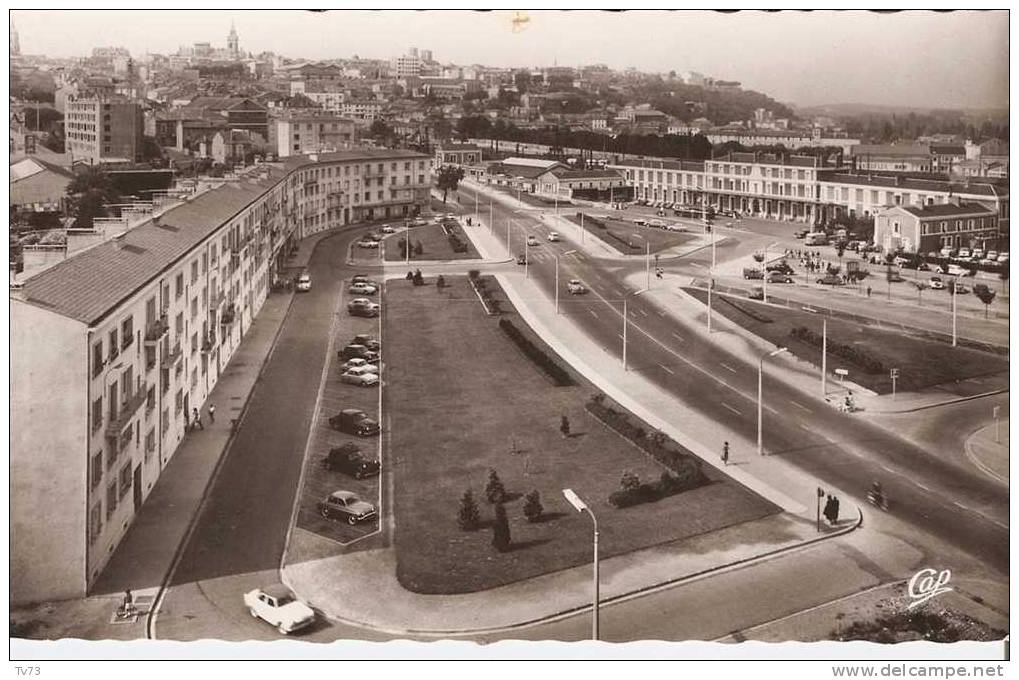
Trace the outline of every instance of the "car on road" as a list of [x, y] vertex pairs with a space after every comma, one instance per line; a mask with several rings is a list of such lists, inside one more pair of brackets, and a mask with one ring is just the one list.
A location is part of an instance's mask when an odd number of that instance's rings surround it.
[[379, 424], [364, 412], [358, 409], [346, 409], [329, 418], [329, 426], [338, 431], [359, 436], [374, 436], [379, 434], [380, 430]]
[[586, 293], [587, 289], [581, 281], [577, 279], [571, 279], [567, 285], [567, 291], [571, 294], [577, 295]]
[[758, 269], [752, 268], [743, 268], [743, 279], [763, 279], [764, 275], [762, 271]]
[[368, 363], [373, 363], [379, 360], [379, 355], [377, 350], [373, 350], [365, 345], [353, 343], [346, 346], [338, 352], [338, 358], [342, 360], [348, 360], [356, 358], [362, 359]]
[[929, 285], [931, 289], [936, 290], [940, 290], [945, 288], [944, 282], [942, 278], [938, 276], [932, 276], [929, 281]]
[[359, 479], [380, 474], [380, 464], [378, 460], [363, 455], [359, 447], [355, 444], [347, 442], [337, 447], [331, 448], [328, 454], [323, 460], [323, 466], [330, 471], [337, 471]]
[[685, 225], [677, 224], [668, 224], [663, 228], [668, 231], [679, 232], [683, 232], [687, 231], [687, 227]]
[[366, 370], [362, 371], [354, 370], [341, 373], [340, 380], [342, 383], [351, 384], [363, 387], [371, 387], [377, 385], [379, 381], [379, 377], [376, 373]]
[[785, 274], [792, 274], [795, 272], [785, 259], [780, 261], [771, 263], [766, 266], [766, 270], [770, 272], [777, 272]]
[[954, 289], [956, 294], [968, 294], [970, 291], [968, 287], [961, 283], [956, 282], [954, 285]]
[[383, 225], [380, 230], [382, 234], [393, 234], [397, 230], [393, 226], [389, 225]]
[[841, 276], [835, 275], [827, 274], [820, 278], [816, 279], [816, 283], [823, 285], [827, 285], [838, 286], [844, 285], [844, 281]]
[[351, 280], [352, 284], [363, 283], [374, 286], [374, 287], [378, 288], [379, 284], [375, 281], [371, 279], [367, 276], [362, 274], [359, 274], [354, 276]]
[[377, 512], [374, 505], [363, 500], [353, 492], [344, 490], [336, 490], [319, 503], [319, 512], [324, 518], [345, 520], [351, 526], [375, 518]]
[[886, 281], [894, 283], [903, 282], [905, 279], [897, 272], [892, 271], [886, 273]]
[[380, 343], [373, 336], [366, 334], [358, 334], [352, 339], [350, 344], [357, 345], [362, 345], [368, 349], [377, 352], [381, 349]]
[[966, 276], [972, 273], [970, 269], [956, 264], [948, 265], [948, 274], [955, 276]]
[[647, 222], [647, 227], [658, 228], [660, 229], [666, 227], [666, 224], [664, 221], [657, 219], [652, 219]]
[[550, 242], [556, 242], [560, 241], [560, 237], [558, 233], [554, 231], [550, 231], [546, 238]]
[[527, 246], [536, 246], [540, 245], [540, 241], [534, 236], [528, 236], [526, 242]]
[[377, 291], [377, 287], [365, 282], [359, 282], [351, 285], [348, 291], [350, 294], [361, 295], [374, 295]]
[[641, 226], [646, 226], [648, 223], [647, 219], [643, 217], [637, 217], [633, 219], [633, 223], [636, 225]]
[[316, 616], [312, 609], [295, 598], [288, 588], [281, 584], [276, 584], [263, 588], [257, 588], [248, 592], [243, 595], [243, 600], [251, 615], [255, 618], [259, 618], [276, 627], [281, 634], [290, 634], [312, 625], [315, 621]]
[[348, 303], [348, 311], [352, 316], [375, 317], [380, 314], [380, 305], [365, 298], [355, 298]]
[[519, 265], [523, 265], [527, 263], [527, 260], [526, 255], [522, 254], [518, 254], [516, 258], [516, 263]]
[[379, 248], [379, 242], [366, 238], [365, 238], [357, 242], [358, 247], [368, 249], [375, 249]]
[[787, 274], [780, 271], [770, 271], [767, 278], [768, 283], [785, 283], [789, 284], [793, 283], [793, 278]]
[[311, 279], [309, 273], [302, 273], [297, 280], [296, 286], [296, 290], [300, 292], [306, 292], [311, 290]]
[[383, 235], [378, 232], [371, 232], [364, 237], [368, 239], [377, 242], [383, 241]]
[[342, 364], [341, 369], [344, 373], [356, 368], [363, 368], [372, 373], [379, 373], [377, 364], [372, 363], [360, 357], [355, 357], [348, 360]]

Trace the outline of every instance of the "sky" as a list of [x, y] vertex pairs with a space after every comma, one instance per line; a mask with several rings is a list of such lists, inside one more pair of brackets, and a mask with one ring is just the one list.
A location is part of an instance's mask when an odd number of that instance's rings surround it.
[[597, 11], [546, 12], [392, 11], [219, 11], [193, 10], [97, 11], [75, 10], [12, 11], [23, 53], [63, 57], [88, 55], [95, 46], [123, 46], [134, 55], [174, 52], [182, 45], [205, 41], [224, 48], [231, 21], [236, 24], [242, 51], [270, 51], [292, 58], [323, 59], [357, 56], [386, 59], [402, 54], [411, 46], [432, 50], [435, 59], [443, 63], [527, 66], [605, 64], [613, 68], [635, 67], [643, 72], [694, 71], [720, 79], [737, 80], [780, 101], [800, 105], [855, 103], [948, 108], [1006, 108], [1008, 104], [1008, 15], [1007, 11], [935, 13], [921, 10], [886, 15], [866, 12], [781, 12], [639, 11], [616, 13]]

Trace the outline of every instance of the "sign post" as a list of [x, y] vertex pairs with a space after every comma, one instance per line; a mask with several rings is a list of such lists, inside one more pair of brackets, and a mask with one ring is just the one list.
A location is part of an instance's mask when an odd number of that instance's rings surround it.
[[1000, 444], [1000, 406], [997, 405], [993, 407], [993, 415], [995, 422], [995, 442]]
[[891, 368], [890, 371], [890, 376], [892, 383], [892, 399], [895, 400], [896, 398], [896, 386], [897, 380], [899, 376], [899, 368]]

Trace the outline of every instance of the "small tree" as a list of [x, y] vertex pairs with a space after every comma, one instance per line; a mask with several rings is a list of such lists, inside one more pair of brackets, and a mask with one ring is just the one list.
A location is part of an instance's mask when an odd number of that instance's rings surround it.
[[922, 305], [922, 292], [930, 286], [926, 281], [919, 280], [914, 282], [914, 286], [915, 286], [918, 292], [918, 304]]
[[405, 278], [405, 279], [409, 281], [414, 281], [415, 277], [413, 272], [409, 270]]
[[475, 499], [471, 490], [467, 489], [464, 493], [460, 501], [460, 506], [457, 521], [461, 530], [466, 531], [473, 531], [478, 527], [480, 520], [480, 513]]
[[989, 306], [993, 301], [996, 295], [995, 291], [984, 285], [974, 286], [974, 292], [976, 295], [985, 306], [985, 319], [987, 319]]
[[492, 545], [501, 552], [509, 550], [511, 543], [511, 537], [508, 519], [503, 502], [498, 502], [495, 507], [495, 518], [492, 526], [493, 530]]
[[464, 178], [464, 168], [448, 165], [439, 168], [437, 174], [436, 185], [443, 193], [443, 203], [446, 203], [448, 192], [456, 190], [460, 181]]
[[490, 470], [489, 479], [485, 488], [485, 495], [489, 503], [501, 504], [505, 501], [506, 493], [504, 486], [496, 471], [494, 469]]
[[523, 507], [524, 514], [529, 522], [534, 523], [539, 521], [543, 514], [543, 507], [540, 501], [540, 493], [536, 489], [525, 496], [525, 503]]
[[424, 285], [424, 281], [423, 276], [419, 268], [413, 273], [412, 278], [412, 283], [416, 286], [420, 286]]
[[422, 245], [420, 241], [416, 241], [414, 245], [413, 251], [414, 255], [418, 255], [419, 256], [423, 254], [424, 250]]
[[753, 254], [753, 258], [756, 262], [760, 263], [764, 261], [764, 254], [759, 252]]
[[620, 483], [623, 490], [626, 491], [634, 490], [640, 486], [640, 481], [637, 475], [629, 471], [625, 471], [622, 475]]
[[439, 289], [446, 287], [446, 283], [444, 277], [441, 275], [437, 276], [436, 285]]

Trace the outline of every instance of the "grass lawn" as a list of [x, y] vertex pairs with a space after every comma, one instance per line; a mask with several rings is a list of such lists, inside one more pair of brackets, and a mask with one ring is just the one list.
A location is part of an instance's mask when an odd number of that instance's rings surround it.
[[[384, 318], [387, 367], [385, 397], [388, 432], [386, 457], [394, 474], [395, 542], [400, 583], [414, 592], [439, 594], [477, 591], [590, 562], [590, 519], [575, 512], [562, 497], [562, 488], [573, 488], [598, 514], [603, 558], [715, 530], [779, 512], [777, 507], [706, 466], [711, 483], [697, 489], [625, 510], [608, 505], [608, 495], [619, 488], [621, 475], [628, 470], [647, 482], [659, 478], [662, 466], [585, 411], [584, 404], [596, 390], [578, 374], [575, 387], [558, 387], [499, 330], [499, 315], [487, 316], [465, 277], [448, 277], [448, 287], [440, 291], [433, 284], [416, 288], [401, 279], [388, 282]], [[490, 468], [496, 470], [512, 499], [506, 506], [514, 549], [502, 554], [491, 546], [492, 531], [487, 524], [474, 532], [461, 532], [456, 522], [460, 498], [470, 488], [478, 500], [483, 523], [493, 518], [493, 507], [483, 499]], [[523, 495], [537, 489], [546, 514], [543, 522], [528, 523], [522, 512]], [[490, 280], [506, 316], [535, 342], [541, 343], [515, 312], [494, 280]], [[571, 422], [571, 436], [565, 439], [558, 429], [564, 413]]]
[[473, 244], [459, 225], [448, 222], [449, 227], [459, 234], [463, 242], [467, 244], [467, 252], [457, 253], [453, 251], [442, 225], [438, 224], [429, 224], [425, 226], [411, 228], [407, 231], [402, 231], [385, 239], [385, 261], [402, 261], [399, 239], [405, 236], [409, 237], [412, 246], [421, 243], [423, 250], [422, 255], [417, 255], [412, 251], [410, 261], [421, 260], [421, 261], [448, 260], [479, 259], [479, 255]]
[[[1007, 358], [934, 340], [882, 329], [836, 317], [828, 318], [828, 339], [845, 344], [854, 345], [877, 359], [887, 368], [900, 368], [897, 391], [913, 391], [944, 383], [997, 373], [1009, 369]], [[712, 309], [773, 344], [787, 347], [792, 354], [819, 366], [821, 349], [790, 336], [793, 327], [802, 326], [820, 333], [822, 328], [822, 315], [791, 308], [776, 307], [740, 298], [718, 295]], [[866, 373], [863, 368], [829, 352], [827, 369], [846, 368], [852, 381], [881, 394], [891, 393], [891, 380], [887, 370], [877, 373]], [[688, 292], [706, 304], [706, 290], [687, 288]], [[736, 305], [725, 303], [718, 300], [732, 300]], [[752, 314], [744, 313], [741, 309], [751, 310]]]
[[[693, 234], [681, 232], [671, 232], [660, 229], [636, 225], [627, 219], [617, 219], [613, 217], [603, 219], [600, 212], [594, 211], [598, 219], [608, 226], [605, 230], [590, 222], [585, 216], [584, 227], [623, 254], [641, 254], [647, 252], [647, 244], [650, 244], [650, 253], [656, 253], [686, 243], [694, 238]], [[579, 225], [580, 221], [574, 208], [566, 215], [569, 220]], [[593, 212], [584, 211], [589, 218]]]

